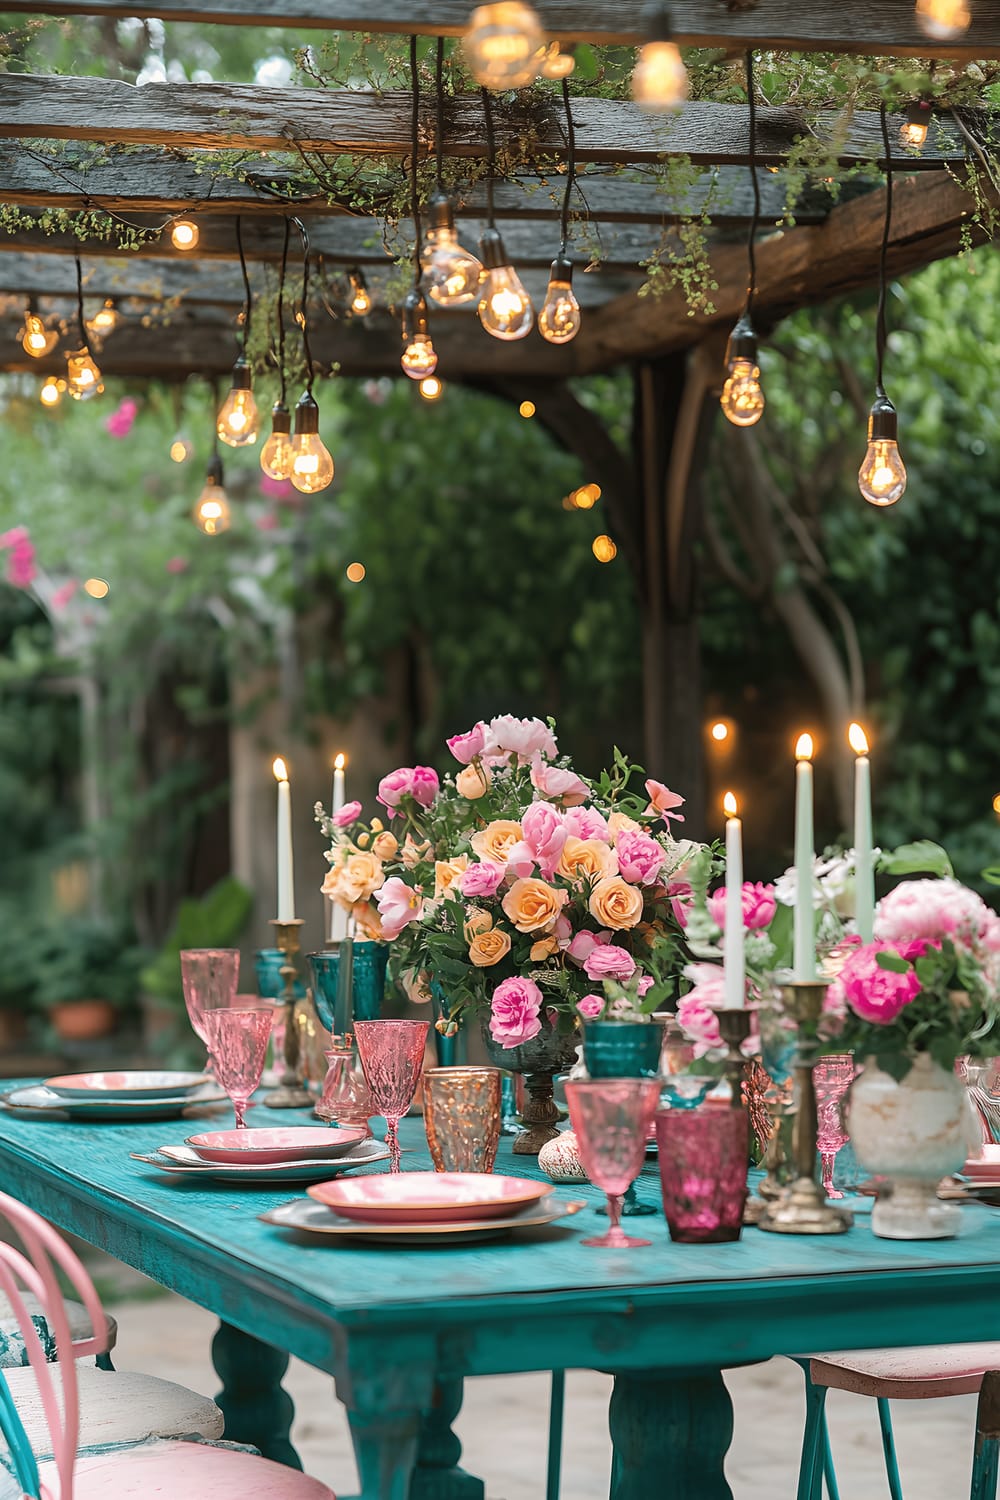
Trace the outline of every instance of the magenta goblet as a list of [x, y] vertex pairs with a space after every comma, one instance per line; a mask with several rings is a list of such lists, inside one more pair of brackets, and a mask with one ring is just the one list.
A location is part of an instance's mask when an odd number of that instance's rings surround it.
[[854, 1057], [848, 1054], [835, 1054], [821, 1059], [813, 1068], [813, 1075], [817, 1106], [817, 1145], [821, 1160], [821, 1182], [827, 1198], [838, 1199], [845, 1195], [835, 1185], [833, 1176], [836, 1157], [849, 1138], [843, 1122], [842, 1101], [855, 1075]]
[[575, 1132], [583, 1166], [590, 1180], [608, 1195], [609, 1228], [607, 1234], [583, 1240], [582, 1245], [619, 1249], [651, 1245], [650, 1240], [625, 1235], [620, 1226], [623, 1197], [642, 1168], [651, 1123], [659, 1102], [660, 1082], [656, 1077], [567, 1081], [565, 1088], [572, 1127]]
[[183, 992], [188, 1015], [193, 1029], [212, 1054], [204, 1023], [206, 1011], [222, 1007], [230, 1007], [235, 1003], [239, 971], [239, 949], [204, 949], [181, 950], [180, 957]]
[[245, 1129], [245, 1113], [249, 1100], [261, 1081], [273, 1017], [273, 1007], [250, 1007], [213, 1008], [205, 1012], [203, 1021], [218, 1080], [233, 1104], [237, 1129]]
[[398, 1124], [412, 1103], [421, 1074], [429, 1022], [399, 1019], [356, 1021], [354, 1027], [359, 1056], [374, 1111], [383, 1115], [387, 1122], [386, 1141], [390, 1151], [390, 1173], [400, 1172], [400, 1149], [398, 1141]]

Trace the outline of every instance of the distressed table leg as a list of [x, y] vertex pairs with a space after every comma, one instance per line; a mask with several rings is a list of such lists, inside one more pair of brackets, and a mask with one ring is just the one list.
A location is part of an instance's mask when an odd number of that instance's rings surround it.
[[222, 1389], [215, 1399], [225, 1415], [225, 1439], [255, 1445], [266, 1458], [300, 1470], [301, 1462], [289, 1439], [294, 1412], [293, 1401], [280, 1384], [289, 1362], [286, 1354], [225, 1322], [221, 1322], [212, 1344], [213, 1365], [222, 1382]]
[[415, 1470], [421, 1415], [417, 1410], [374, 1412], [351, 1409], [348, 1414], [360, 1484], [359, 1500], [409, 1500], [411, 1480]]
[[418, 1440], [417, 1461], [410, 1486], [409, 1500], [485, 1500], [484, 1482], [460, 1468], [461, 1441], [451, 1428], [462, 1406], [464, 1383], [460, 1377], [435, 1383], [432, 1408], [423, 1416]]
[[665, 1500], [730, 1500], [733, 1496], [724, 1475], [724, 1460], [733, 1436], [732, 1405], [720, 1371], [675, 1371], [652, 1370], [616, 1373], [608, 1420], [615, 1450], [610, 1500], [648, 1500], [652, 1494]]
[[[426, 1333], [408, 1333], [399, 1329], [374, 1332], [354, 1329], [348, 1333], [345, 1362], [336, 1374], [337, 1395], [347, 1410], [361, 1488], [356, 1500], [410, 1500], [425, 1414], [431, 1412], [438, 1400], [435, 1393], [436, 1339]], [[431, 1452], [448, 1466], [458, 1460], [454, 1445], [446, 1445], [443, 1436], [460, 1404], [461, 1381], [457, 1396], [453, 1392], [431, 1424], [436, 1430]], [[451, 1491], [426, 1488], [423, 1497], [449, 1496]]]

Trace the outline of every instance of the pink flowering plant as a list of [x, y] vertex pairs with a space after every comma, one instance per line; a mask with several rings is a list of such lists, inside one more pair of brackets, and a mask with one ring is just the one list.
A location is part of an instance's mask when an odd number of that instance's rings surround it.
[[447, 740], [455, 767], [443, 776], [426, 766], [398, 768], [378, 784], [379, 815], [366, 819], [355, 802], [331, 817], [317, 804], [317, 818], [330, 842], [324, 892], [350, 912], [360, 934], [392, 942], [392, 969], [412, 999], [444, 996], [438, 1028], [452, 1033], [466, 1012], [486, 1020], [493, 1041], [508, 1049], [532, 1040], [548, 1025], [571, 1032], [582, 1019], [600, 1014], [644, 1016], [677, 995], [688, 952], [675, 903], [703, 849], [673, 833], [684, 800], [615, 751], [612, 769], [593, 779], [582, 777], [559, 751], [552, 722], [502, 715]]

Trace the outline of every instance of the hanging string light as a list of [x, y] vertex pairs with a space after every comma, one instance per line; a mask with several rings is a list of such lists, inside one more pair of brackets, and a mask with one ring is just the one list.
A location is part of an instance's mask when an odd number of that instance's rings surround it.
[[180, 219], [173, 222], [171, 229], [171, 241], [174, 248], [183, 251], [194, 249], [199, 242], [200, 234], [198, 227], [194, 222], [184, 219]]
[[525, 337], [534, 324], [534, 310], [527, 292], [511, 264], [495, 221], [494, 202], [494, 187], [496, 155], [491, 99], [488, 89], [482, 91], [487, 143], [487, 198], [488, 226], [481, 237], [480, 244], [484, 274], [481, 282], [478, 315], [483, 327], [494, 337], [504, 341], [511, 341]]
[[244, 302], [242, 314], [242, 349], [233, 367], [231, 388], [218, 413], [216, 424], [217, 436], [230, 447], [250, 446], [257, 441], [259, 430], [259, 415], [252, 391], [252, 372], [246, 356], [251, 330], [252, 297], [242, 237], [241, 217], [236, 218], [236, 237], [244, 288]]
[[575, 68], [575, 58], [571, 47], [564, 52], [559, 41], [551, 41], [545, 49], [539, 69], [539, 76], [548, 80], [560, 81], [571, 76]]
[[54, 349], [58, 341], [58, 332], [47, 330], [38, 312], [36, 300], [32, 296], [27, 302], [22, 329], [18, 333], [18, 338], [25, 353], [34, 359], [43, 357]]
[[120, 319], [114, 299], [107, 298], [100, 309], [95, 312], [86, 324], [89, 333], [99, 339], [104, 338], [116, 328]]
[[101, 373], [94, 360], [85, 323], [83, 295], [82, 267], [80, 257], [76, 253], [75, 260], [77, 287], [77, 317], [80, 345], [78, 352], [67, 355], [67, 388], [72, 398], [79, 401], [88, 400], [104, 391], [104, 387], [101, 378]]
[[438, 361], [429, 332], [426, 301], [420, 288], [422, 273], [422, 246], [418, 175], [419, 129], [419, 75], [417, 59], [417, 38], [412, 34], [410, 41], [411, 98], [412, 102], [411, 123], [410, 184], [411, 210], [414, 227], [413, 269], [413, 286], [404, 298], [402, 321], [403, 352], [401, 358], [401, 368], [410, 378], [418, 381], [435, 373]]
[[277, 359], [280, 387], [279, 397], [272, 407], [272, 430], [261, 451], [260, 466], [264, 473], [274, 480], [287, 480], [291, 478], [293, 459], [291, 440], [291, 417], [287, 402], [283, 306], [290, 232], [290, 224], [287, 216], [284, 221], [284, 239], [280, 266], [276, 313], [277, 321]]
[[479, 261], [460, 245], [454, 221], [454, 209], [443, 183], [444, 99], [444, 37], [438, 37], [437, 44], [436, 86], [436, 191], [430, 202], [432, 221], [425, 238], [421, 259], [427, 291], [432, 301], [444, 308], [470, 303], [477, 294], [483, 267]]
[[932, 106], [927, 100], [920, 100], [910, 105], [904, 122], [900, 129], [900, 140], [903, 147], [920, 149], [926, 141], [929, 126], [933, 117]]
[[541, 23], [534, 9], [520, 0], [500, 0], [500, 3], [484, 4], [473, 10], [463, 44], [466, 61], [477, 83], [482, 87], [495, 90], [524, 88], [534, 82], [545, 54], [546, 40]]
[[860, 492], [869, 503], [881, 507], [892, 505], [900, 499], [906, 488], [907, 475], [897, 444], [897, 412], [886, 395], [883, 384], [883, 366], [886, 337], [887, 250], [890, 236], [892, 209], [892, 159], [885, 104], [880, 105], [880, 116], [886, 163], [886, 205], [879, 266], [879, 290], [876, 326], [876, 398], [869, 413], [867, 449], [858, 474]]
[[45, 406], [50, 408], [58, 405], [67, 389], [66, 380], [49, 375], [44, 381], [39, 392], [39, 400]]
[[206, 481], [192, 512], [194, 520], [201, 531], [208, 536], [218, 535], [229, 529], [231, 516], [230, 505], [224, 486], [224, 475], [222, 459], [216, 446], [206, 470]]
[[303, 256], [303, 278], [299, 322], [301, 327], [306, 370], [306, 388], [296, 405], [290, 477], [292, 484], [302, 493], [311, 494], [325, 489], [332, 481], [335, 470], [333, 458], [319, 436], [319, 409], [313, 395], [315, 371], [308, 333], [309, 239], [304, 224], [297, 217], [294, 221], [302, 240]]
[[552, 263], [545, 301], [539, 315], [539, 331], [548, 342], [559, 345], [567, 343], [576, 337], [581, 325], [580, 307], [572, 288], [573, 265], [567, 254], [570, 204], [575, 181], [575, 133], [568, 84], [564, 78], [562, 85], [562, 91], [567, 124], [567, 167], [560, 222], [560, 253]]
[[422, 378], [419, 383], [419, 394], [426, 402], [434, 402], [442, 397], [445, 387], [444, 383], [437, 375], [430, 375]]
[[360, 317], [365, 317], [372, 308], [372, 301], [363, 270], [359, 267], [355, 267], [349, 274], [349, 279], [352, 293], [350, 306], [353, 314]]
[[679, 50], [672, 38], [670, 14], [667, 5], [655, 1], [645, 6], [642, 15], [647, 39], [639, 51], [632, 79], [632, 97], [640, 108], [650, 112], [659, 113], [678, 109], [689, 95], [689, 82], [687, 72]]
[[965, 34], [971, 22], [971, 10], [966, 0], [916, 0], [915, 15], [918, 26], [927, 37], [936, 41], [955, 41]]
[[765, 400], [759, 381], [760, 372], [757, 360], [757, 341], [752, 322], [752, 313], [756, 287], [755, 239], [759, 219], [761, 202], [756, 157], [756, 108], [752, 51], [747, 51], [745, 61], [749, 116], [749, 150], [753, 197], [753, 209], [748, 235], [748, 288], [744, 309], [730, 336], [726, 354], [727, 376], [721, 396], [721, 407], [728, 420], [738, 427], [752, 426], [761, 419], [765, 406]]

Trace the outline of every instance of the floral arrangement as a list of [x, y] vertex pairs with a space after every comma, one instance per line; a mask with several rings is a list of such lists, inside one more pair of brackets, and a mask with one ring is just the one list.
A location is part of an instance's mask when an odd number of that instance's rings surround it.
[[490, 1037], [506, 1049], [536, 1037], [546, 1023], [570, 1031], [581, 1018], [646, 1013], [676, 996], [687, 954], [678, 903], [696, 866], [711, 856], [702, 846], [673, 836], [670, 824], [681, 819], [682, 798], [654, 779], [646, 779], [616, 748], [613, 768], [592, 781], [579, 775], [559, 752], [552, 722], [503, 715], [447, 740], [458, 769], [441, 779], [431, 767], [404, 767], [381, 779], [376, 797], [387, 815], [364, 820], [360, 804], [351, 802], [330, 819], [317, 804], [317, 819], [331, 840], [324, 891], [351, 913], [360, 933], [393, 943], [392, 966], [412, 999], [444, 998], [440, 1029], [453, 1032], [464, 1011], [488, 1017]]

